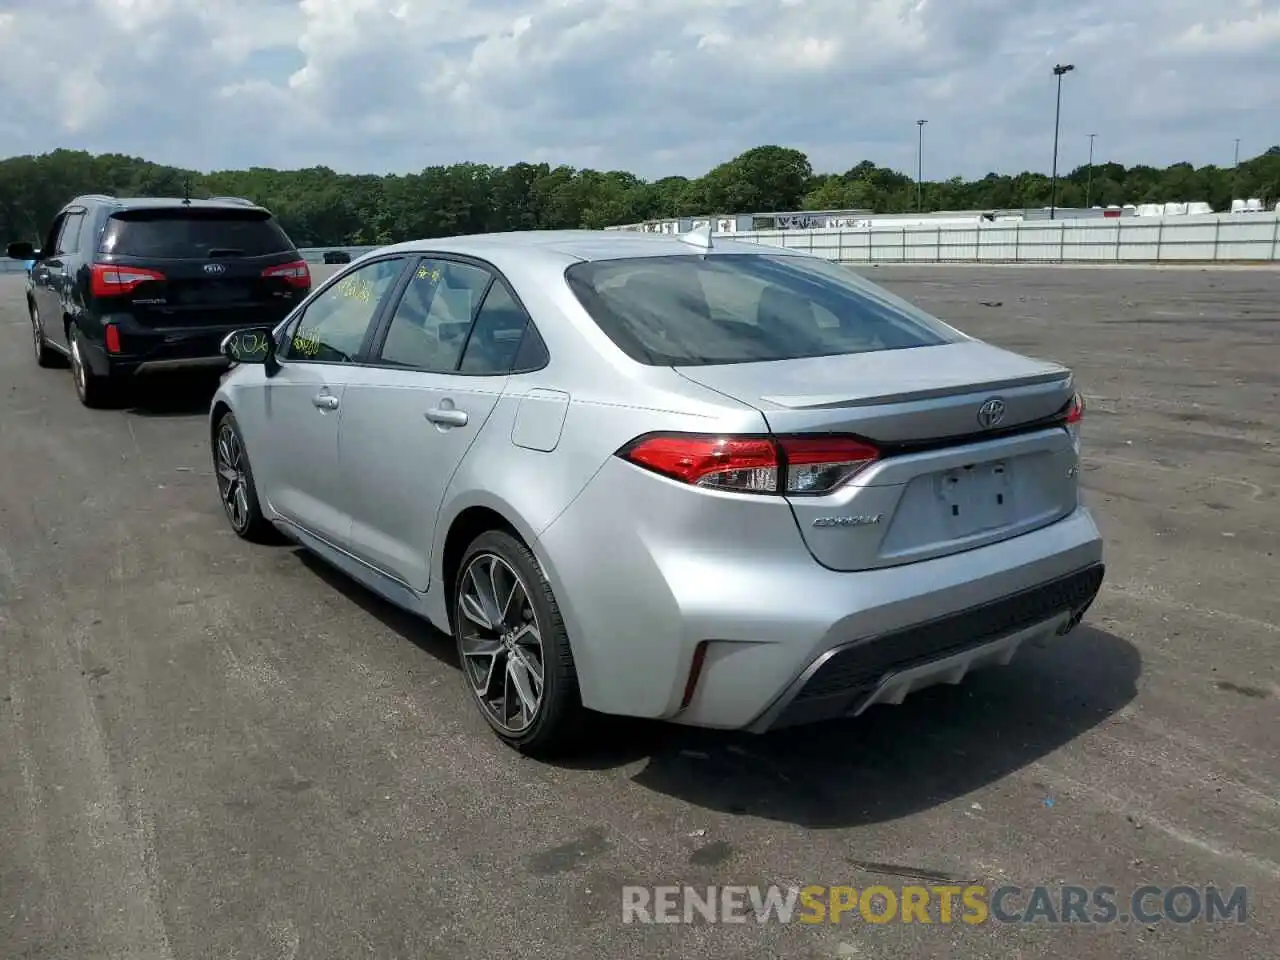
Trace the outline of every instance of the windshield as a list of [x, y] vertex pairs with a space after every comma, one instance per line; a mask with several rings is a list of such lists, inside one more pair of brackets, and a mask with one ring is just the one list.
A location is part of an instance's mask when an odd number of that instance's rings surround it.
[[720, 254], [705, 256], [684, 255], [577, 263], [567, 269], [566, 281], [589, 314], [616, 345], [635, 361], [649, 365], [691, 366], [792, 359], [939, 345], [963, 339], [964, 335], [841, 266], [813, 258], [763, 254]]
[[208, 209], [156, 209], [117, 214], [109, 219], [101, 241], [101, 253], [153, 259], [197, 259], [219, 256], [256, 257], [290, 251], [293, 245], [275, 220], [261, 211]]

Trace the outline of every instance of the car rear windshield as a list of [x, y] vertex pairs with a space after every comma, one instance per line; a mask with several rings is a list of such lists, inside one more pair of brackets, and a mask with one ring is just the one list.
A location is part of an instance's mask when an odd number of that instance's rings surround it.
[[962, 339], [964, 335], [839, 265], [812, 258], [764, 254], [684, 255], [577, 263], [566, 270], [566, 280], [583, 306], [609, 338], [633, 360], [648, 365], [692, 366], [793, 359], [937, 345]]
[[108, 221], [101, 240], [101, 253], [153, 259], [208, 258], [214, 256], [234, 256], [255, 257], [292, 251], [293, 245], [278, 223], [264, 211], [242, 210], [205, 210], [176, 208], [132, 211], [114, 214]]

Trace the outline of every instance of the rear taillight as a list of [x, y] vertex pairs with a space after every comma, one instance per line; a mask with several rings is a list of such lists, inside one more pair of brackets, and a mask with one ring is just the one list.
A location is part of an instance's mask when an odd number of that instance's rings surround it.
[[1076, 391], [1061, 413], [1062, 422], [1067, 428], [1074, 440], [1078, 442], [1080, 438], [1080, 427], [1085, 411], [1085, 403], [1082, 394]]
[[1077, 391], [1064, 409], [1063, 420], [1067, 425], [1078, 424], [1083, 418], [1085, 410], [1085, 403], [1082, 395]]
[[90, 290], [94, 297], [112, 297], [130, 294], [141, 284], [154, 281], [165, 281], [165, 275], [158, 271], [135, 267], [96, 263], [90, 267]]
[[814, 437], [793, 436], [777, 438], [785, 461], [785, 493], [790, 494], [822, 494], [834, 489], [874, 462], [881, 455], [876, 448], [862, 441], [848, 437]]
[[809, 436], [749, 437], [668, 433], [642, 436], [617, 452], [619, 456], [637, 465], [687, 484], [724, 491], [757, 494], [816, 495], [829, 493], [879, 458], [879, 450], [862, 440], [842, 436]]
[[121, 344], [119, 331], [118, 327], [113, 324], [108, 324], [104, 326], [104, 335], [105, 345], [108, 353], [117, 354], [121, 353]]
[[311, 277], [307, 263], [303, 260], [298, 260], [290, 263], [269, 267], [262, 271], [262, 278], [275, 278], [282, 279], [295, 288], [308, 289], [311, 285]]

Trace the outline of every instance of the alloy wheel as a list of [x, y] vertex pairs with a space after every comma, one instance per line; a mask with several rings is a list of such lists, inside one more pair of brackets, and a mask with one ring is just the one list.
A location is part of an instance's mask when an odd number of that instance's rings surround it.
[[250, 521], [244, 451], [238, 435], [229, 423], [224, 423], [219, 430], [215, 453], [215, 467], [220, 497], [229, 520], [237, 532], [244, 532]]
[[86, 395], [87, 385], [87, 377], [77, 338], [73, 337], [71, 343], [71, 363], [74, 382], [77, 391], [82, 398]]
[[545, 680], [542, 635], [528, 588], [517, 572], [501, 556], [486, 552], [475, 556], [461, 573], [456, 602], [463, 668], [474, 694], [491, 721], [509, 734], [520, 734], [532, 725], [542, 704]]
[[31, 312], [31, 319], [34, 349], [36, 358], [39, 362], [43, 357], [44, 351], [44, 343], [38, 308], [33, 308]]

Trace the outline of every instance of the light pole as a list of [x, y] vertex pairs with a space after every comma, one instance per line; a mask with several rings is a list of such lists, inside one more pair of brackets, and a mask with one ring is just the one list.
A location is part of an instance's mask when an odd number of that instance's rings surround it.
[[929, 121], [921, 119], [916, 121], [918, 128], [917, 172], [917, 212], [922, 212], [922, 141], [923, 127]]
[[1238, 172], [1239, 160], [1240, 138], [1235, 138], [1234, 142], [1235, 146], [1232, 186], [1233, 201], [1239, 191], [1239, 183]]
[[1086, 207], [1091, 209], [1091, 188], [1092, 172], [1094, 149], [1094, 140], [1097, 135], [1095, 132], [1088, 134], [1090, 143], [1089, 148], [1089, 154], [1086, 195]]
[[1054, 65], [1053, 72], [1057, 79], [1057, 104], [1055, 112], [1055, 120], [1052, 175], [1051, 182], [1051, 210], [1050, 219], [1056, 219], [1056, 189], [1058, 148], [1062, 76], [1074, 69], [1074, 64]]
[[1232, 196], [1233, 204], [1239, 191], [1238, 182], [1239, 151], [1241, 139], [1235, 137], [1234, 142], [1235, 147], [1232, 184]]

